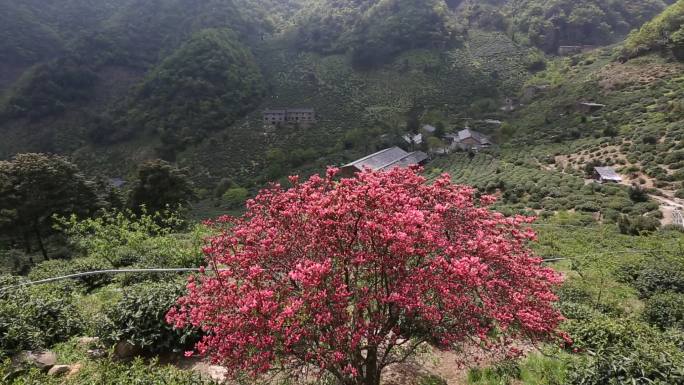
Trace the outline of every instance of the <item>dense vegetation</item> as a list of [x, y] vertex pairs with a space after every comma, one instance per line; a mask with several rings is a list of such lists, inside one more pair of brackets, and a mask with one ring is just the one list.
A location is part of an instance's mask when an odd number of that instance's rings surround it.
[[627, 34], [630, 30], [643, 24], [663, 9], [664, 3], [659, 0], [625, 0], [621, 1], [587, 0], [578, 1], [574, 0], [548, 1], [525, 0], [511, 2], [511, 20], [513, 31], [519, 33], [521, 38], [528, 41], [546, 51], [555, 53], [559, 45], [602, 45], [614, 42], [619, 38]]
[[449, 19], [448, 8], [443, 0], [420, 1], [416, 0], [364, 1], [321, 1], [302, 15], [297, 32], [297, 43], [302, 48], [326, 54], [351, 52], [353, 63], [362, 68], [373, 67], [391, 60], [395, 54], [413, 48], [442, 46], [455, 41], [457, 32]]
[[650, 52], [660, 52], [673, 55], [680, 60], [684, 60], [684, 2], [679, 0], [654, 19], [643, 26], [637, 31], [634, 31], [627, 39], [624, 45], [623, 54], [630, 58]]
[[151, 72], [139, 87], [126, 109], [124, 122], [114, 122], [112, 133], [97, 131], [92, 134], [106, 144], [108, 138], [121, 140], [136, 134], [155, 132], [161, 137], [162, 145], [158, 150], [163, 157], [174, 161], [176, 151], [203, 138], [206, 131], [213, 131], [230, 126], [234, 121], [254, 107], [263, 96], [264, 86], [260, 72], [250, 51], [239, 43], [235, 34], [228, 30], [203, 30], [195, 35]]

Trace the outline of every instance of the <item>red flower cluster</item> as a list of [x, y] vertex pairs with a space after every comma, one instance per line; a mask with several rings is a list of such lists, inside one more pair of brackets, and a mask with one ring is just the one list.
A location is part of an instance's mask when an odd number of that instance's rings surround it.
[[489, 196], [478, 197], [472, 188], [452, 184], [447, 174], [430, 184], [414, 170], [397, 169], [387, 172], [363, 172], [350, 179], [335, 180], [336, 169], [330, 169], [325, 177], [315, 176], [301, 184], [296, 177], [291, 178], [292, 188], [285, 190], [279, 186], [263, 191], [248, 203], [248, 212], [241, 218], [223, 218], [229, 222], [222, 234], [212, 239], [204, 251], [213, 268], [226, 269], [217, 274], [203, 274], [188, 283], [188, 293], [166, 317], [177, 327], [199, 327], [207, 334], [197, 346], [197, 351], [226, 366], [232, 374], [245, 370], [257, 374], [275, 368], [313, 367], [332, 374], [345, 384], [377, 384], [382, 369], [411, 355], [419, 344], [426, 342], [448, 348], [471, 340], [480, 344], [509, 343], [515, 338], [544, 339], [552, 335], [562, 317], [552, 306], [557, 299], [551, 290], [562, 281], [560, 275], [541, 265], [541, 260], [532, 254], [526, 244], [536, 236], [525, 224], [533, 220], [527, 217], [508, 218], [485, 207], [494, 200]]

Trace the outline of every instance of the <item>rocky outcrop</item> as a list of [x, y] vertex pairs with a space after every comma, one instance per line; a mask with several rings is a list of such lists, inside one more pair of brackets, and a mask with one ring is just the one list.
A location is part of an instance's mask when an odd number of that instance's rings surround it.
[[54, 365], [48, 372], [47, 374], [51, 376], [60, 376], [70, 372], [71, 370], [71, 366], [67, 365]]

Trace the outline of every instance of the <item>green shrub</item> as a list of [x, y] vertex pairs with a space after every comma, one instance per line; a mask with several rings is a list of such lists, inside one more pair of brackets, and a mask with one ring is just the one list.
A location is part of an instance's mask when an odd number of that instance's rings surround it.
[[667, 348], [653, 344], [646, 344], [630, 351], [610, 351], [592, 356], [583, 356], [573, 362], [568, 369], [568, 384], [579, 385], [618, 385], [627, 384], [650, 385], [671, 385], [684, 383], [684, 357], [681, 351], [672, 346]]
[[651, 324], [660, 327], [661, 329], [674, 328], [684, 329], [684, 294], [668, 292], [655, 294], [646, 301], [644, 311], [644, 318]]
[[235, 209], [243, 206], [247, 198], [249, 193], [247, 189], [241, 187], [229, 188], [223, 195], [222, 198], [223, 203], [230, 209]]
[[84, 255], [117, 268], [134, 265], [141, 267], [197, 267], [203, 260], [201, 247], [208, 230], [205, 226], [197, 225], [185, 233], [179, 234], [174, 229], [184, 225], [178, 213], [174, 212], [157, 213], [153, 215], [146, 214], [136, 215], [127, 211], [120, 212], [108, 212], [98, 218], [81, 220], [74, 217], [62, 220], [60, 226], [74, 248]]
[[[27, 287], [13, 288], [0, 293], [0, 348], [0, 356], [14, 353], [21, 350], [30, 349], [46, 348], [59, 341], [63, 341], [80, 332], [82, 328], [82, 322], [70, 295], [59, 290], [53, 286], [48, 285], [40, 287]], [[0, 288], [18, 284], [25, 281], [16, 277], [0, 276]]]
[[615, 270], [615, 277], [620, 282], [629, 284], [637, 290], [641, 298], [648, 298], [658, 293], [665, 292], [669, 292], [684, 293], [684, 262], [673, 258], [665, 258], [662, 256], [654, 256], [634, 261], [623, 263]]
[[671, 291], [679, 293], [684, 293], [684, 267], [677, 263], [672, 264], [664, 262], [647, 266], [638, 272], [638, 277], [634, 280], [633, 285], [639, 292], [642, 298], [647, 298], [657, 293]]
[[652, 217], [640, 216], [633, 216], [623, 215], [618, 218], [618, 228], [622, 234], [633, 235], [638, 235], [645, 233], [656, 231], [660, 226], [660, 221]]
[[575, 347], [591, 353], [575, 360], [569, 368], [569, 383], [580, 385], [629, 384], [680, 384], [684, 379], [684, 352], [675, 345], [673, 341], [646, 324], [629, 320], [615, 320], [602, 315], [591, 320], [569, 321], [564, 326], [575, 343]]
[[467, 383], [473, 385], [506, 385], [512, 381], [520, 378], [521, 372], [520, 368], [517, 362], [508, 360], [500, 363], [492, 367], [470, 369], [467, 375]]
[[126, 341], [146, 351], [154, 353], [172, 350], [179, 351], [189, 348], [197, 339], [198, 335], [192, 330], [177, 330], [165, 321], [166, 312], [174, 305], [177, 298], [183, 294], [184, 288], [181, 283], [172, 282], [170, 283], [149, 283], [139, 284], [125, 288], [121, 300], [109, 307], [105, 308], [101, 319], [98, 323], [96, 332], [103, 342], [110, 344], [114, 344], [120, 341]]

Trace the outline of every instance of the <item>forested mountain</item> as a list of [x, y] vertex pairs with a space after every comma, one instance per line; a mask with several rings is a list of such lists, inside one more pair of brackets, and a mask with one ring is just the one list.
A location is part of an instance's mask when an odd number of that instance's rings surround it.
[[[0, 128], [8, 138], [0, 147], [3, 157], [22, 151], [73, 153], [90, 167], [104, 167], [110, 174], [127, 175], [126, 159], [135, 158], [161, 157], [182, 162], [206, 174], [203, 155], [210, 147], [221, 153], [240, 152], [241, 143], [266, 147], [230, 160], [220, 174], [241, 174], [240, 179], [256, 183], [266, 175], [279, 176], [266, 156], [267, 150], [308, 149], [317, 155], [306, 160], [282, 161], [281, 169], [337, 162], [369, 149], [350, 146], [358, 135], [377, 137], [397, 130], [411, 111], [458, 119], [487, 114], [496, 117], [502, 99], [516, 95], [527, 78], [544, 67], [546, 59], [540, 50], [554, 55], [560, 45], [599, 45], [613, 43], [666, 7], [661, 0], [599, 1], [535, 1], [299, 0], [282, 1], [250, 0], [210, 1], [186, 0], [123, 1], [118, 2], [74, 0], [66, 2], [36, 1], [21, 2], [2, 1], [4, 38], [0, 46], [0, 66]], [[323, 112], [316, 128], [302, 132], [259, 134], [259, 107], [313, 106]], [[318, 104], [325, 99], [337, 105], [336, 111], [325, 111], [331, 103]], [[221, 176], [212, 171], [211, 184]]]
[[463, 9], [464, 17], [470, 25], [510, 31], [517, 41], [532, 44], [549, 53], [555, 53], [560, 45], [601, 45], [614, 43], [631, 31], [649, 20], [665, 8], [666, 2], [659, 0], [628, 0], [622, 1], [588, 0], [575, 1], [561, 0], [518, 0], [502, 1], [467, 1], [460, 5]]

